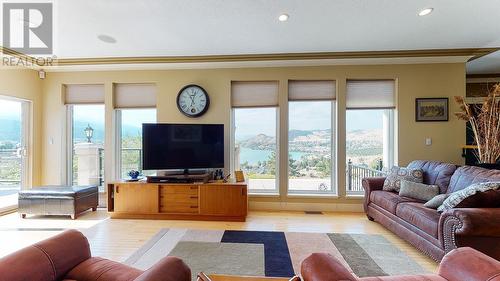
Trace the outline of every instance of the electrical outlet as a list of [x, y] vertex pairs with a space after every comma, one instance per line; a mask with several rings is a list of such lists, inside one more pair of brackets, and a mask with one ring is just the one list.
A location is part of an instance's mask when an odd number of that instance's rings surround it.
[[429, 146], [432, 145], [432, 139], [430, 138], [426, 138], [425, 141], [425, 145]]

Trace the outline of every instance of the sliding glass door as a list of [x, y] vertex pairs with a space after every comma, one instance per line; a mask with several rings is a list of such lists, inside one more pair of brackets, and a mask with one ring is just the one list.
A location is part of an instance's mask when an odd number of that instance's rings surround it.
[[29, 150], [30, 114], [31, 102], [4, 97], [0, 97], [0, 127], [0, 211], [4, 211], [17, 206], [17, 196], [19, 189], [30, 187], [29, 164]]

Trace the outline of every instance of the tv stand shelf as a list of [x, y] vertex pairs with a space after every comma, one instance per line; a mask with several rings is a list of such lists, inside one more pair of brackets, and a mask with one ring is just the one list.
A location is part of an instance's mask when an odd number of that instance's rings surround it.
[[108, 211], [112, 218], [143, 219], [199, 220], [236, 221], [245, 221], [248, 207], [247, 183], [157, 183], [135, 182], [113, 182], [107, 184]]

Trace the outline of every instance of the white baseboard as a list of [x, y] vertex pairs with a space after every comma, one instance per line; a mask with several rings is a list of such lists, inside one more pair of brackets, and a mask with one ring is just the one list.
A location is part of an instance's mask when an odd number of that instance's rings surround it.
[[255, 211], [313, 211], [336, 212], [363, 212], [363, 205], [361, 204], [331, 203], [305, 203], [283, 202], [260, 202], [251, 201], [249, 204], [249, 209]]

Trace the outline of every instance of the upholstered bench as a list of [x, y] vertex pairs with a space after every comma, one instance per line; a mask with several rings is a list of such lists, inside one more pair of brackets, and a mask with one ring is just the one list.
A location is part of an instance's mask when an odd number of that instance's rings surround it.
[[76, 219], [77, 215], [91, 208], [93, 212], [97, 209], [98, 201], [98, 186], [45, 186], [41, 187], [34, 187], [31, 189], [19, 191], [18, 207], [19, 207], [18, 211], [22, 218], [25, 218], [27, 214], [36, 215], [70, 215], [72, 219]]

